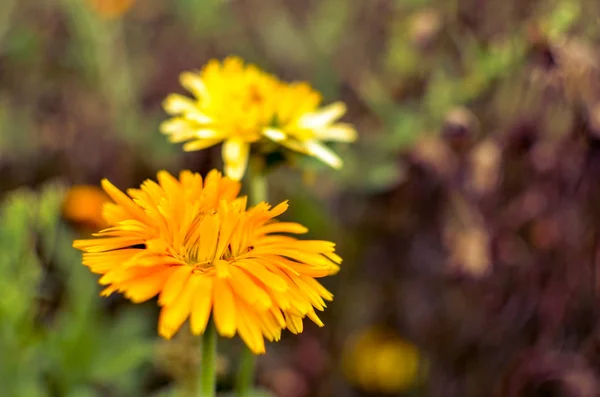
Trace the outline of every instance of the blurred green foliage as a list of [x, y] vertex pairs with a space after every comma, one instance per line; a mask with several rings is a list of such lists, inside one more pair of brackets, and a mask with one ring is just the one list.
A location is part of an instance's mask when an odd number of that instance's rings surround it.
[[122, 396], [139, 395], [142, 365], [151, 357], [153, 344], [147, 337], [147, 322], [142, 315], [144, 310], [135, 312], [123, 311], [109, 318], [99, 298], [96, 278], [81, 263], [81, 255], [70, 247], [74, 235], [59, 219], [64, 188], [50, 183], [38, 193], [25, 189], [17, 190], [6, 197], [0, 208], [0, 333], [0, 348], [3, 358], [0, 362], [0, 382], [4, 395], [17, 397], [42, 396], [101, 396], [103, 390], [111, 390], [111, 395]]

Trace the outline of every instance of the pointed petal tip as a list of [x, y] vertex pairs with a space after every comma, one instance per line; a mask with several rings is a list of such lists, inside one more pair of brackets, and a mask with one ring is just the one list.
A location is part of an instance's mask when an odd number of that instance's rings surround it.
[[275, 128], [264, 128], [262, 132], [263, 135], [268, 138], [275, 142], [279, 142], [283, 141], [287, 138], [287, 134], [283, 131], [281, 129]]
[[101, 185], [104, 190], [108, 189], [106, 188], [114, 187], [114, 186], [107, 178], [103, 178], [101, 181]]
[[236, 334], [236, 330], [222, 329], [220, 330], [218, 330], [219, 335], [226, 338], [233, 338]]
[[343, 168], [343, 162], [342, 160], [338, 158], [337, 161], [329, 163], [329, 165], [333, 168], [337, 170], [339, 170]]
[[171, 340], [175, 333], [171, 330], [164, 328], [160, 325], [159, 326], [159, 332], [158, 330], [159, 336], [160, 336], [166, 340]]
[[170, 135], [174, 133], [173, 123], [172, 120], [165, 120], [159, 124], [159, 132], [164, 135]]
[[180, 83], [185, 86], [185, 83], [191, 81], [189, 80], [194, 80], [198, 78], [199, 78], [199, 76], [195, 76], [197, 75], [190, 71], [184, 71], [180, 73], [179, 78]]
[[164, 169], [159, 169], [161, 170], [157, 171], [157, 178], [158, 180], [166, 178], [174, 178], [168, 171]]
[[237, 182], [241, 181], [244, 175], [244, 168], [237, 166], [225, 165], [225, 172], [226, 176], [232, 180]]

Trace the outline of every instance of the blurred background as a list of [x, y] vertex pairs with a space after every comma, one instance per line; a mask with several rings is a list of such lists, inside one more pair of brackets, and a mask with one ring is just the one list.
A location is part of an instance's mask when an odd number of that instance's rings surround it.
[[[355, 124], [360, 138], [356, 144], [336, 146], [346, 163], [339, 174], [311, 161], [270, 175], [270, 201], [291, 200], [287, 216], [308, 225], [312, 237], [336, 241], [344, 262], [342, 273], [323, 281], [337, 296], [323, 315], [325, 329], [307, 323], [303, 335], [287, 335], [258, 360], [256, 395], [293, 396], [591, 397], [600, 395], [599, 249], [600, 233], [600, 3], [590, 0], [83, 0], [1, 0], [0, 7], [0, 395], [10, 397], [172, 396], [195, 376], [198, 358], [195, 339], [183, 330], [169, 343], [156, 336], [157, 303], [134, 305], [120, 297], [98, 298], [100, 288], [71, 245], [72, 240], [104, 227], [99, 208], [107, 199], [97, 187], [104, 176], [121, 188], [134, 187], [163, 168], [175, 173], [184, 168], [203, 173], [221, 165], [219, 148], [185, 154], [158, 132], [158, 124], [166, 118], [160, 103], [169, 92], [181, 92], [177, 76], [181, 71], [200, 68], [210, 59], [236, 54], [287, 80], [307, 80], [323, 93], [325, 103], [341, 99], [349, 105], [346, 120]], [[219, 391], [230, 394], [240, 342], [220, 345]]]

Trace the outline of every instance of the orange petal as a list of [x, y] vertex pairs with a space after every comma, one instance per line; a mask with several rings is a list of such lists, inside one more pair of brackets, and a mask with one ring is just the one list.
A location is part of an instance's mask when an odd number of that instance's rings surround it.
[[118, 204], [128, 212], [135, 218], [145, 223], [149, 223], [149, 220], [143, 209], [133, 202], [133, 200], [121, 191], [106, 179], [102, 179], [102, 187], [111, 198]]
[[183, 265], [177, 267], [166, 282], [158, 300], [159, 305], [163, 306], [167, 306], [171, 304], [180, 294], [184, 285], [191, 274], [192, 267]]
[[167, 339], [169, 339], [179, 330], [181, 326], [189, 316], [192, 307], [192, 303], [194, 299], [200, 279], [200, 277], [195, 275], [191, 275], [182, 287], [180, 296], [169, 305], [162, 308], [159, 320], [159, 326], [158, 330], [159, 334]]
[[216, 327], [220, 335], [227, 337], [233, 337], [236, 332], [236, 310], [234, 298], [232, 290], [226, 279], [214, 278], [214, 305], [213, 314]]
[[199, 282], [196, 288], [194, 302], [193, 300], [190, 322], [192, 333], [196, 335], [202, 334], [205, 330], [208, 322], [213, 304], [213, 278], [201, 275], [194, 275], [193, 277], [199, 277]]

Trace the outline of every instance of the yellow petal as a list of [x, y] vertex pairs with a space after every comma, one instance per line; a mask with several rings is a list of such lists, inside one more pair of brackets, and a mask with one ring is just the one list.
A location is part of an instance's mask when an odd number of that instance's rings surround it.
[[247, 273], [240, 269], [236, 268], [236, 266], [231, 266], [229, 269], [231, 276], [230, 281], [235, 292], [235, 294], [243, 299], [249, 304], [262, 311], [269, 309], [273, 303], [269, 296], [259, 284], [260, 282], [251, 278]]
[[249, 348], [254, 354], [265, 354], [265, 348], [264, 339], [261, 330], [261, 324], [251, 307], [247, 306], [240, 302], [241, 308], [237, 312], [237, 326], [239, 335]]
[[226, 213], [227, 208], [222, 202], [219, 213], [222, 214], [220, 231], [219, 232], [219, 238], [215, 252], [215, 258], [222, 258], [224, 251], [230, 243], [231, 237], [239, 221], [239, 217], [234, 213]]
[[[279, 308], [272, 309], [264, 313], [260, 313], [260, 320], [261, 331], [266, 338], [270, 341], [276, 341], [280, 339], [281, 335], [281, 328], [287, 326]], [[281, 322], [278, 320], [281, 319]], [[277, 316], [275, 315], [277, 312]]]
[[243, 156], [243, 152], [246, 151], [246, 146], [249, 146], [246, 142], [239, 138], [231, 138], [224, 143], [223, 148], [223, 156], [226, 162], [238, 163]]
[[178, 116], [177, 118], [172, 118], [162, 122], [159, 127], [160, 132], [163, 134], [168, 135], [172, 134], [185, 135], [190, 131], [190, 136], [193, 129], [191, 123], [187, 120]]
[[160, 170], [157, 174], [157, 179], [161, 187], [167, 195], [171, 194], [178, 195], [181, 193], [181, 185], [179, 181], [168, 172], [164, 170]]
[[143, 209], [133, 202], [133, 200], [124, 193], [117, 188], [110, 182], [106, 179], [103, 179], [101, 183], [103, 188], [108, 195], [119, 205], [123, 208], [132, 216], [138, 220], [144, 223], [149, 223], [149, 220]]
[[278, 326], [281, 328], [285, 328], [286, 327], [286, 323], [284, 315], [279, 309], [271, 309], [270, 312]]
[[205, 330], [208, 322], [213, 304], [213, 278], [201, 275], [197, 275], [199, 281], [195, 293], [195, 298], [192, 304], [192, 309], [190, 323], [192, 333], [196, 335], [202, 334]]
[[328, 147], [321, 143], [313, 140], [314, 141], [307, 141], [303, 143], [305, 147], [308, 154], [317, 158], [326, 164], [332, 167], [337, 169], [341, 168], [343, 164], [341, 159], [332, 151]]
[[294, 281], [305, 297], [308, 299], [312, 306], [322, 311], [326, 307], [325, 303], [317, 291], [309, 286], [308, 284], [304, 282], [302, 277], [295, 277]]
[[344, 260], [341, 257], [333, 252], [332, 252], [324, 254], [329, 258], [329, 259], [338, 264], [342, 264], [340, 263]]
[[160, 335], [169, 340], [179, 329], [184, 322], [189, 317], [196, 291], [200, 281], [200, 277], [192, 274], [181, 288], [181, 292], [176, 300], [175, 300], [169, 305], [163, 307], [159, 319], [158, 331]]
[[169, 305], [180, 295], [182, 288], [191, 274], [191, 267], [185, 265], [183, 266], [178, 266], [171, 276], [165, 284], [164, 288], [159, 297], [158, 302], [161, 306]]
[[83, 264], [89, 267], [92, 272], [101, 274], [105, 273], [119, 264], [127, 261], [144, 250], [138, 249], [121, 249], [109, 253], [109, 254], [103, 252], [97, 253], [83, 253]]
[[285, 292], [288, 287], [286, 280], [278, 275], [273, 273], [268, 270], [257, 260], [242, 260], [235, 263], [237, 267], [241, 268], [249, 274], [252, 275], [261, 280], [270, 288], [281, 292]]
[[200, 98], [206, 95], [207, 91], [206, 87], [201, 78], [198, 74], [190, 72], [183, 72], [180, 76], [180, 84], [198, 98]]
[[220, 142], [222, 138], [222, 134], [218, 131], [210, 128], [188, 128], [188, 129], [179, 131], [173, 134], [169, 138], [170, 143], [179, 143], [191, 140], [207, 141], [216, 140]]
[[246, 169], [250, 150], [250, 144], [239, 138], [232, 138], [224, 142], [222, 150], [222, 154], [225, 165], [225, 171], [226, 175], [233, 179], [238, 181], [242, 179]]
[[119, 283], [121, 284], [130, 281], [139, 279], [155, 273], [163, 269], [163, 266], [148, 267], [144, 267], [124, 268], [121, 266], [117, 266], [100, 278], [98, 282], [102, 285], [106, 285], [112, 283]]
[[100, 296], [107, 297], [111, 295], [114, 292], [118, 291], [118, 288], [114, 285], [112, 285], [107, 287], [100, 292]]
[[236, 308], [233, 293], [228, 283], [227, 279], [214, 278], [214, 287], [213, 291], [214, 300], [213, 317], [219, 334], [225, 337], [233, 337], [236, 332]]
[[316, 112], [305, 115], [299, 119], [298, 124], [301, 128], [315, 130], [325, 127], [332, 123], [343, 115], [346, 111], [346, 107], [344, 103], [340, 102], [336, 102], [327, 106]]
[[173, 268], [165, 268], [163, 270], [150, 275], [142, 279], [135, 280], [122, 285], [125, 296], [135, 303], [140, 303], [148, 300], [157, 295], [162, 289], [173, 271]]
[[271, 223], [261, 227], [258, 231], [262, 234], [278, 233], [282, 233], [303, 234], [309, 231], [308, 229], [302, 225], [297, 223], [287, 222], [274, 222], [276, 223]]
[[287, 200], [280, 203], [269, 211], [269, 216], [270, 218], [274, 218], [284, 213], [288, 208], [289, 207], [288, 200]]
[[324, 325], [324, 324], [314, 311], [309, 311], [307, 314], [308, 317], [316, 324], [320, 327], [323, 327]]
[[84, 240], [75, 240], [73, 243], [73, 247], [90, 253], [114, 250], [125, 248], [144, 243], [144, 241], [137, 237], [109, 237], [105, 238], [100, 238]]
[[191, 99], [187, 97], [177, 94], [170, 94], [163, 103], [163, 107], [166, 112], [172, 115], [176, 115], [196, 110], [196, 103]]
[[302, 333], [303, 329], [303, 325], [302, 318], [298, 316], [296, 316], [292, 314], [285, 313], [285, 315], [287, 327], [293, 334], [297, 334]]
[[221, 142], [221, 139], [198, 139], [200, 140], [195, 140], [187, 143], [183, 145], [183, 150], [187, 152], [192, 151], [201, 150], [215, 145]]
[[217, 279], [218, 278], [223, 279], [231, 277], [230, 270], [229, 271], [230, 266], [228, 262], [223, 260], [218, 259], [214, 261], [214, 265], [216, 272]]
[[327, 141], [348, 142], [352, 142], [356, 140], [357, 136], [357, 132], [351, 124], [342, 123], [338, 123], [322, 129], [315, 130], [315, 137], [320, 140]]
[[102, 216], [107, 223], [108, 224], [115, 224], [121, 221], [128, 219], [130, 217], [126, 210], [122, 207], [116, 204], [112, 203], [105, 203], [102, 208]]
[[266, 128], [264, 129], [263, 130], [263, 135], [272, 140], [275, 142], [280, 142], [286, 139], [287, 139], [287, 134], [280, 129], [272, 128]]
[[[187, 120], [180, 123], [175, 123], [176, 120], [168, 120], [161, 125], [161, 131], [165, 134], [170, 135], [168, 140], [172, 143], [179, 143], [191, 140], [221, 140], [224, 135], [222, 131], [219, 131], [213, 128], [200, 128], [195, 125], [193, 125]], [[173, 125], [167, 124], [165, 124], [173, 121]]]
[[333, 299], [333, 294], [329, 291], [321, 284], [316, 280], [310, 277], [301, 276], [302, 280], [305, 282], [317, 291], [323, 299], [330, 301], [334, 300]]
[[193, 108], [188, 111], [184, 116], [187, 120], [200, 125], [208, 125], [212, 123], [213, 123], [213, 119], [201, 111], [197, 108]]
[[199, 262], [215, 259], [215, 251], [217, 247], [218, 235], [219, 237], [220, 221], [218, 215], [214, 214], [215, 215], [206, 215], [198, 227], [199, 235], [199, 242], [197, 258]]

